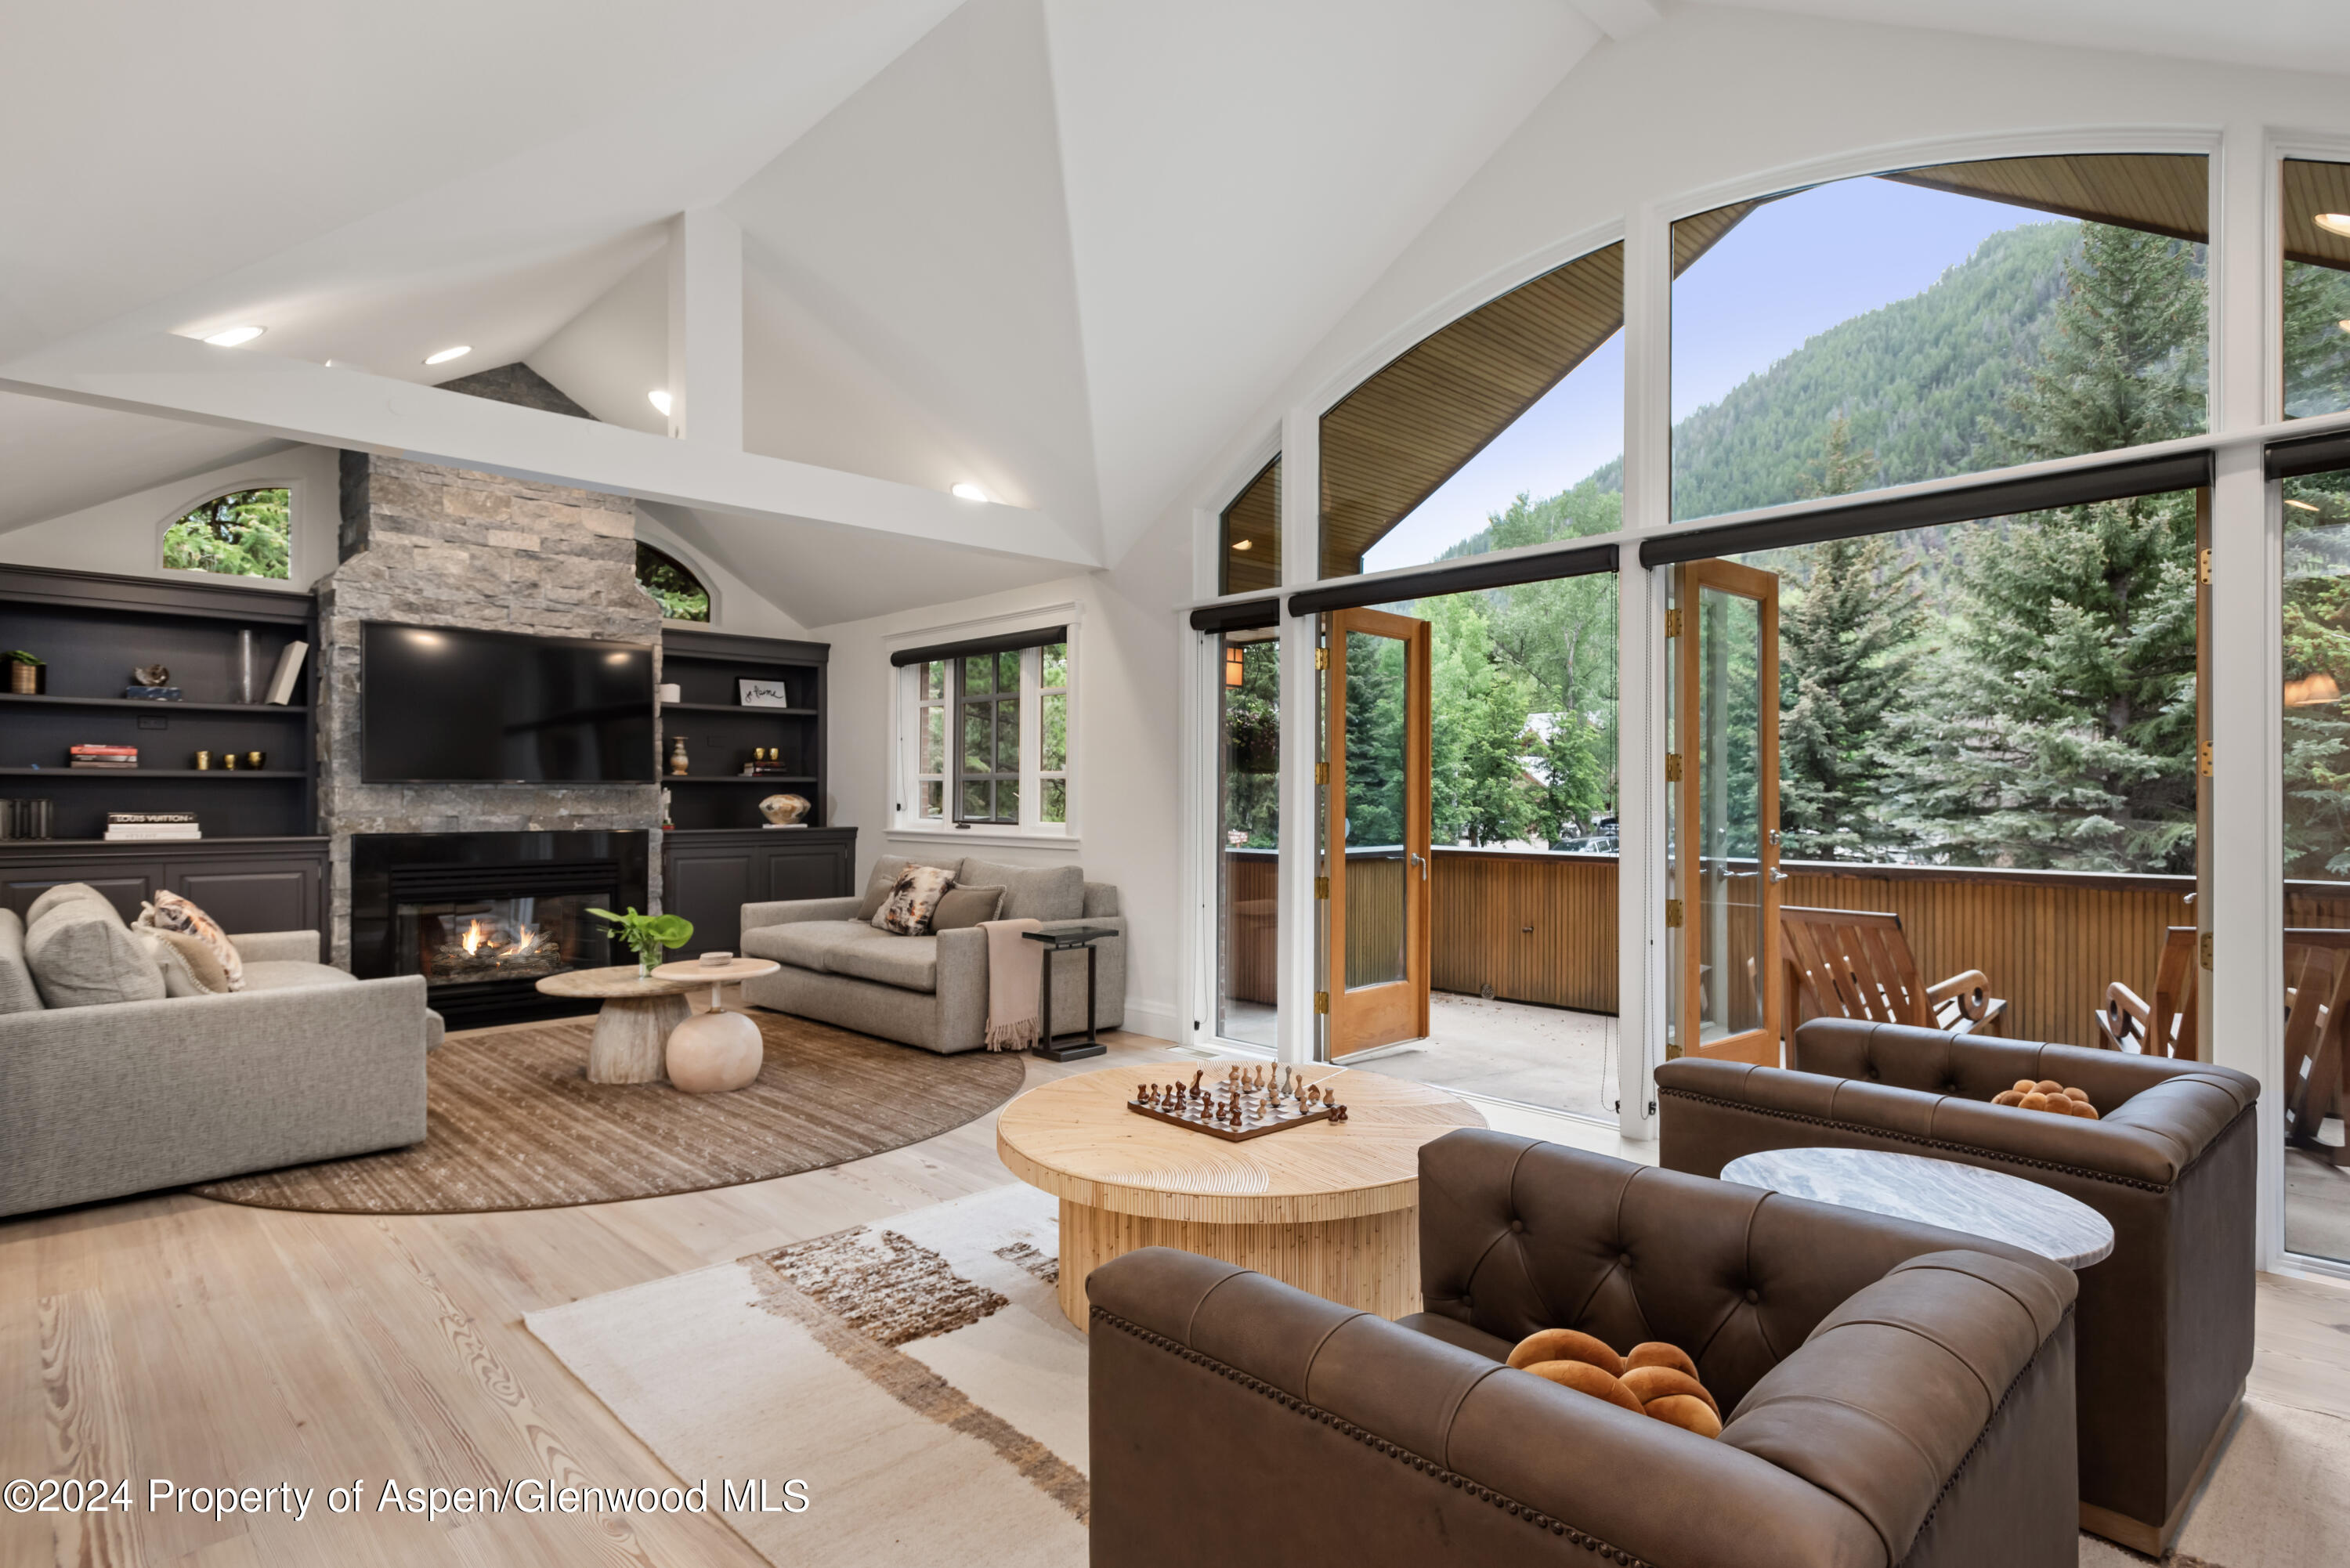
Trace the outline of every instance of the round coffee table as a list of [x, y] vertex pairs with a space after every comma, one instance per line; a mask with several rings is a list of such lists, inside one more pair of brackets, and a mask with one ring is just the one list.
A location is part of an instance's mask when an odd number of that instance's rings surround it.
[[1060, 1198], [1058, 1303], [1073, 1324], [1087, 1327], [1085, 1278], [1095, 1267], [1143, 1246], [1170, 1246], [1243, 1265], [1336, 1303], [1392, 1318], [1419, 1309], [1417, 1153], [1422, 1145], [1457, 1127], [1486, 1125], [1468, 1102], [1428, 1085], [1368, 1072], [1323, 1066], [1305, 1069], [1306, 1081], [1331, 1086], [1349, 1110], [1345, 1124], [1316, 1123], [1236, 1143], [1146, 1117], [1125, 1108], [1139, 1084], [1191, 1078], [1193, 1064], [1162, 1064], [1070, 1075], [1029, 1090], [1003, 1107], [997, 1123], [998, 1156], [1018, 1178]]
[[2099, 1262], [2114, 1251], [2113, 1226], [2097, 1211], [2065, 1194], [2021, 1178], [1981, 1168], [1897, 1152], [1825, 1147], [1804, 1147], [1756, 1153], [1731, 1161], [1721, 1170], [1721, 1179], [1985, 1237], [2038, 1253], [2076, 1270]]
[[691, 987], [658, 977], [640, 978], [636, 965], [567, 971], [538, 980], [536, 989], [543, 993], [567, 998], [602, 999], [588, 1057], [586, 1076], [593, 1083], [639, 1084], [660, 1082], [664, 1078], [664, 1047], [671, 1028], [688, 1019], [690, 1010], [682, 993]]
[[711, 1008], [683, 1019], [670, 1033], [666, 1055], [669, 1080], [677, 1087], [688, 1093], [732, 1092], [755, 1082], [764, 1062], [764, 1037], [756, 1023], [746, 1015], [723, 1010], [721, 989], [724, 984], [776, 971], [781, 965], [772, 960], [735, 958], [723, 964], [706, 964], [698, 961], [681, 961], [656, 967], [653, 978], [682, 984], [709, 983]]

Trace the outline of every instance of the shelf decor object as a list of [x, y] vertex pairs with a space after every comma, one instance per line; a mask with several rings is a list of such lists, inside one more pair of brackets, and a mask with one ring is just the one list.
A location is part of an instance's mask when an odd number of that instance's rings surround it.
[[22, 649], [11, 649], [4, 655], [9, 669], [9, 691], [14, 695], [39, 695], [46, 691], [47, 668], [45, 662], [28, 651]]
[[787, 681], [741, 678], [737, 681], [738, 702], [741, 706], [754, 708], [789, 708], [795, 706]]

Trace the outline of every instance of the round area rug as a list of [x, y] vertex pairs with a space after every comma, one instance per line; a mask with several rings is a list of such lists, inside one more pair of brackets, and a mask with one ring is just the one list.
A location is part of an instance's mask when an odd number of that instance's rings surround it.
[[427, 1138], [414, 1147], [195, 1185], [187, 1190], [207, 1198], [257, 1207], [317, 1211], [397, 1214], [491, 1211], [573, 1206], [707, 1189], [786, 1176], [898, 1148], [962, 1126], [1001, 1105], [1023, 1085], [1024, 1056], [977, 1051], [947, 1057], [783, 1014], [750, 1012], [764, 1036], [765, 1062], [755, 1083], [732, 1094], [689, 1096], [666, 1085], [595, 1085], [584, 1076], [593, 1018], [562, 1020], [450, 1040], [428, 1057]]

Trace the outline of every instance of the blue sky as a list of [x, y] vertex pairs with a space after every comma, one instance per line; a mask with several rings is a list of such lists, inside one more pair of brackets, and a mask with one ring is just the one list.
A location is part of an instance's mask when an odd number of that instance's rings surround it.
[[[1924, 290], [1993, 233], [2047, 219], [2026, 209], [1863, 177], [1821, 187], [1765, 205], [1745, 220], [1676, 282], [1673, 292], [1672, 418], [1677, 422], [1837, 323]], [[1623, 442], [1623, 361], [1620, 332], [1474, 458], [1376, 546], [1365, 560], [1368, 571], [1423, 563], [1481, 529], [1522, 490], [1540, 498], [1566, 488], [1620, 454]]]

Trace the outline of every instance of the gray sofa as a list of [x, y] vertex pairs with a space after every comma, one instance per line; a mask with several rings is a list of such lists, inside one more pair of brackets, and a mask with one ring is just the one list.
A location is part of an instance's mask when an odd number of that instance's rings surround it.
[[[986, 933], [976, 926], [914, 938], [888, 934], [856, 918], [865, 897], [745, 904], [742, 911], [742, 952], [779, 962], [779, 971], [744, 981], [743, 999], [756, 1005], [949, 1054], [983, 1048], [989, 996]], [[1079, 867], [1030, 868], [977, 860], [926, 857], [915, 861], [886, 857], [876, 863], [871, 878], [893, 881], [908, 864], [939, 867], [955, 873], [958, 887], [1003, 887], [1006, 891], [997, 919], [1035, 918], [1046, 928], [1107, 927], [1120, 934], [1097, 942], [1097, 1029], [1122, 1026], [1126, 981], [1125, 927], [1115, 886], [1085, 881]], [[1087, 980], [1084, 954], [1070, 951], [1050, 959], [1051, 1019], [1056, 1035], [1084, 1028]]]
[[[43, 975], [26, 953], [26, 924], [16, 912], [0, 909], [0, 1215], [16, 1214], [416, 1143], [425, 1137], [425, 1058], [442, 1033], [421, 975], [363, 981], [319, 962], [319, 934], [308, 930], [233, 936], [244, 963], [244, 989], [225, 994], [161, 995], [161, 978], [129, 977], [126, 992], [158, 992], [145, 999], [50, 1006], [70, 993], [59, 975]], [[82, 888], [118, 925], [122, 919], [102, 895]], [[35, 932], [52, 911], [35, 902]]]

